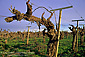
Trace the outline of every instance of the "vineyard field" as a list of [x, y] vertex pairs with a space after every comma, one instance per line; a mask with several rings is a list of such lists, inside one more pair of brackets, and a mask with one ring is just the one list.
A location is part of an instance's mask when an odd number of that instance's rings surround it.
[[[29, 43], [27, 46], [26, 41], [27, 41], [26, 38], [23, 42], [21, 38], [17, 37], [18, 38], [8, 38], [7, 40], [7, 44], [5, 44], [5, 38], [0, 38], [0, 57], [5, 56], [5, 57], [9, 56], [10, 57], [10, 56], [15, 57], [16, 56], [17, 57], [21, 56], [22, 57], [24, 56], [29, 57], [46, 57], [47, 51], [47, 46], [49, 39], [48, 37], [45, 37], [45, 43], [43, 43], [43, 37], [36, 38], [36, 39], [32, 37], [33, 38], [29, 38]], [[84, 57], [85, 55], [84, 56], [85, 52], [85, 41], [82, 47], [80, 44], [80, 37], [78, 41], [79, 41], [79, 45], [78, 52], [77, 53], [72, 51], [72, 40], [73, 40], [71, 36], [67, 36], [69, 37], [67, 39], [65, 35], [64, 39], [60, 40], [58, 53], [59, 53], [58, 56], [59, 57]]]

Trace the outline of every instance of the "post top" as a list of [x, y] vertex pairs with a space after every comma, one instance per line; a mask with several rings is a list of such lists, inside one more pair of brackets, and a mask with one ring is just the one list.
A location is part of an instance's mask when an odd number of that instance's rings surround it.
[[32, 26], [28, 26], [26, 27], [30, 27]]
[[81, 20], [72, 20], [72, 22], [77, 21], [84, 21], [84, 19], [79, 19]]

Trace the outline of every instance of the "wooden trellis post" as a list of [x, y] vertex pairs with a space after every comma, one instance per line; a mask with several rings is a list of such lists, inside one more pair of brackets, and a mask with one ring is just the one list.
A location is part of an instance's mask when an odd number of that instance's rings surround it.
[[78, 30], [79, 32], [78, 27], [79, 21], [84, 21], [84, 19], [80, 19], [82, 20], [72, 20], [72, 22], [77, 21], [77, 32], [76, 37], [77, 35], [76, 40], [76, 53], [78, 50]]
[[39, 32], [38, 37], [40, 37], [40, 27], [41, 25], [39, 21]]
[[46, 29], [44, 27], [43, 34], [43, 43], [45, 43], [45, 33]]
[[32, 26], [26, 26], [28, 27], [28, 31], [27, 40], [27, 44], [28, 46], [29, 38], [29, 28]]
[[72, 8], [74, 6], [70, 6], [66, 7], [57, 9], [51, 10], [49, 11], [53, 11], [60, 10], [59, 17], [58, 28], [58, 35], [57, 40], [58, 38], [57, 44], [57, 46], [56, 49], [57, 47], [56, 56], [57, 57], [58, 53], [58, 49], [59, 43], [60, 34], [60, 30], [61, 20], [62, 10], [65, 9]]
[[26, 36], [26, 33], [24, 29], [23, 36], [23, 40], [22, 38], [23, 42]]

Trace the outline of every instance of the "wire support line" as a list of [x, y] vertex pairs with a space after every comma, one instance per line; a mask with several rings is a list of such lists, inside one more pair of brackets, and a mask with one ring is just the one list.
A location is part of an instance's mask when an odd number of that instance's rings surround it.
[[[81, 17], [83, 20], [83, 18], [80, 14], [76, 9], [77, 8], [73, 8], [75, 12], [79, 17], [80, 15], [80, 19]], [[73, 4], [67, 0], [66, 0], [72, 7], [73, 5]]]

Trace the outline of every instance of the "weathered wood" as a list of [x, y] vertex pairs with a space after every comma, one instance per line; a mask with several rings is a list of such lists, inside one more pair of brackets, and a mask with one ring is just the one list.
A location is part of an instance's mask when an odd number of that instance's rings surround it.
[[78, 27], [79, 22], [78, 24], [79, 21], [84, 21], [84, 19], [80, 20], [72, 20], [72, 22], [77, 21], [77, 30], [76, 41], [76, 53], [78, 50], [78, 30], [79, 32]]
[[62, 10], [60, 10], [59, 19], [58, 30], [58, 38], [57, 45], [56, 56], [57, 57], [58, 53], [58, 48], [59, 44], [60, 32], [60, 28], [61, 20]]
[[7, 44], [7, 38], [5, 41], [5, 44]]
[[76, 41], [76, 53], [78, 50], [78, 32], [79, 34], [78, 24], [79, 24], [77, 20], [77, 30]]
[[58, 53], [59, 40], [60, 36], [60, 28], [61, 20], [62, 10], [65, 9], [72, 8], [74, 6], [68, 6], [70, 7], [65, 7], [57, 9], [51, 10], [49, 11], [53, 11], [60, 10], [59, 16], [58, 29], [58, 33], [57, 42], [54, 43], [56, 43], [55, 47], [56, 45], [55, 49], [56, 47], [55, 57], [57, 57]]
[[76, 27], [73, 26], [73, 25], [69, 25], [73, 27], [72, 28], [70, 27], [68, 28], [72, 31], [73, 37], [72, 47], [73, 51], [75, 51], [76, 39]]
[[28, 46], [29, 38], [29, 28], [32, 26], [28, 26], [28, 33], [27, 40], [27, 44]]
[[72, 20], [72, 22], [77, 21], [84, 21], [84, 19], [79, 19], [81, 20]]
[[49, 11], [53, 11], [65, 9], [72, 8], [74, 6], [67, 6], [69, 7], [66, 7], [55, 9]]

